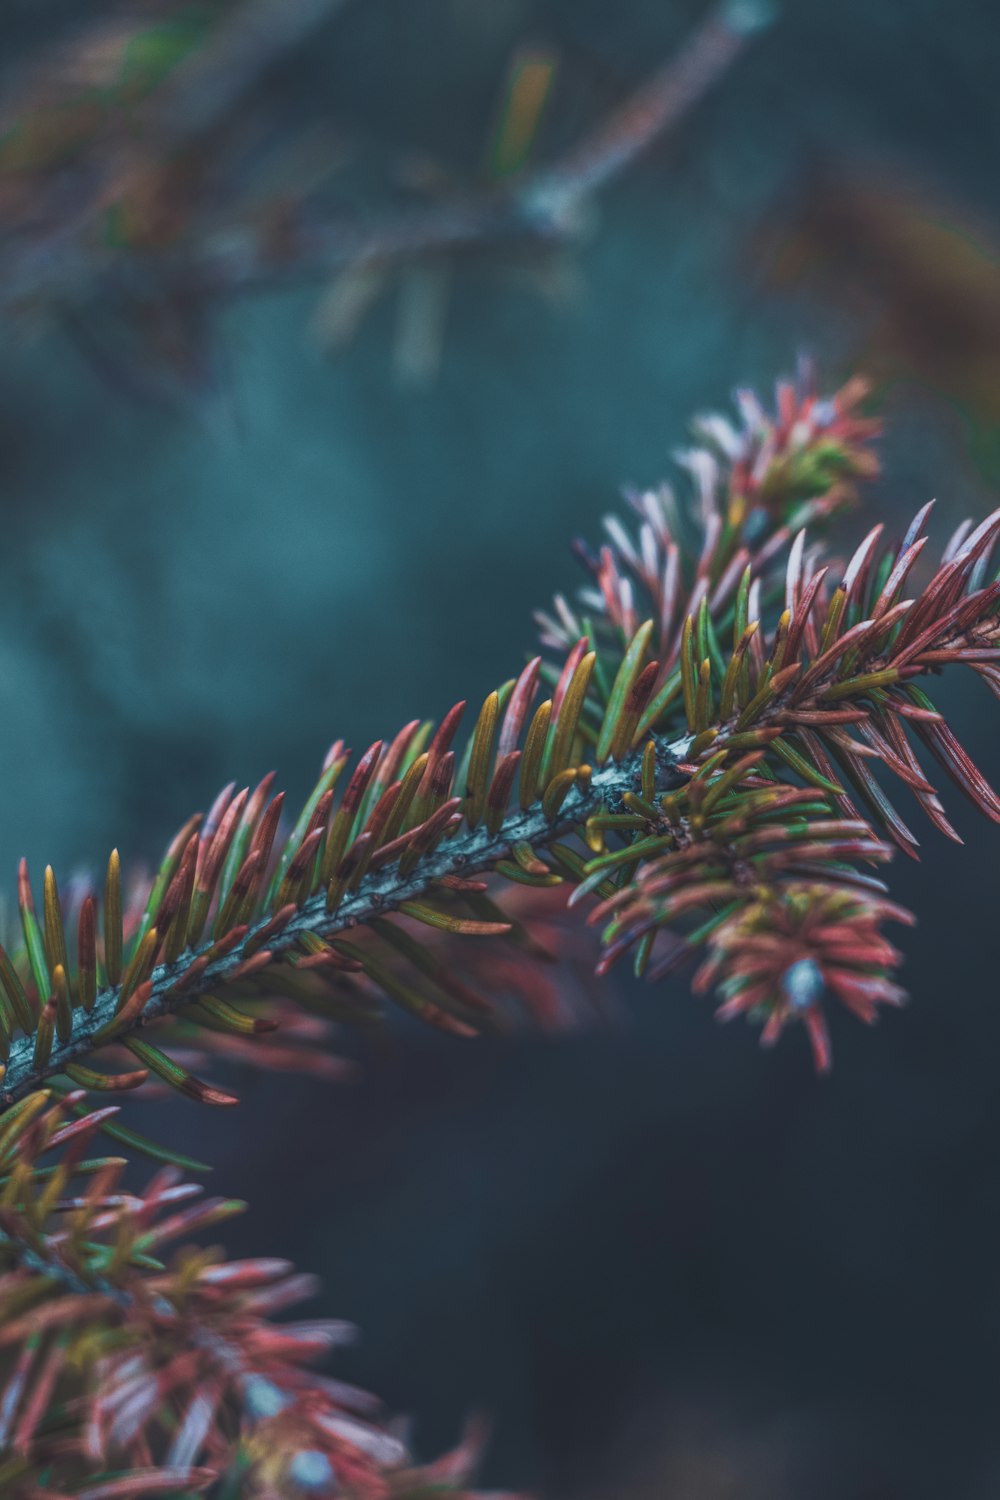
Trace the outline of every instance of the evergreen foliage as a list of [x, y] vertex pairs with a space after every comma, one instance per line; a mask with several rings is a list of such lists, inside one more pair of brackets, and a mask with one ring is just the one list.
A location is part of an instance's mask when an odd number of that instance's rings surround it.
[[[346, 1335], [342, 1324], [275, 1320], [312, 1287], [283, 1260], [230, 1263], [200, 1237], [241, 1207], [182, 1180], [199, 1166], [129, 1131], [105, 1096], [159, 1084], [216, 1107], [237, 1101], [199, 1073], [215, 1056], [254, 1060], [262, 1068], [337, 1071], [336, 1060], [316, 1049], [332, 1023], [372, 1029], [396, 1006], [460, 1038], [554, 1015], [551, 954], [538, 929], [568, 904], [601, 930], [600, 976], [623, 959], [652, 981], [691, 961], [695, 991], [716, 990], [720, 1017], [747, 1016], [767, 1044], [801, 1021], [819, 1071], [831, 1066], [827, 1008], [835, 1001], [867, 1023], [905, 997], [892, 976], [900, 955], [881, 929], [913, 918], [890, 899], [880, 873], [897, 849], [915, 858], [918, 841], [894, 803], [901, 786], [941, 834], [957, 837], [924, 765], [929, 759], [990, 819], [1000, 822], [1000, 801], [927, 693], [944, 668], [966, 664], [1000, 697], [1000, 585], [991, 562], [1000, 514], [962, 526], [928, 568], [925, 506], [897, 541], [876, 525], [841, 564], [827, 533], [878, 469], [860, 381], [820, 400], [805, 371], [797, 385], [779, 385], [775, 413], [741, 392], [738, 425], [715, 417], [698, 423], [700, 445], [682, 455], [684, 487], [629, 496], [631, 524], [612, 517], [598, 552], [579, 544], [587, 587], [540, 618], [543, 650], [470, 715], [459, 703], [437, 724], [413, 722], [356, 758], [337, 740], [304, 807], [290, 819], [269, 775], [254, 789], [229, 786], [174, 837], [151, 883], [129, 881], [113, 851], [102, 887], [64, 894], [48, 868], [38, 897], [23, 861], [18, 878], [20, 929], [0, 949], [0, 1047], [5, 1065], [0, 1123], [0, 1487], [18, 1500], [145, 1495], [421, 1497], [466, 1486], [476, 1444], [423, 1469], [376, 1419], [372, 1399], [314, 1371], [311, 1363]], [[122, 1186], [127, 1155], [98, 1155], [100, 1136], [162, 1161], [142, 1195]]]

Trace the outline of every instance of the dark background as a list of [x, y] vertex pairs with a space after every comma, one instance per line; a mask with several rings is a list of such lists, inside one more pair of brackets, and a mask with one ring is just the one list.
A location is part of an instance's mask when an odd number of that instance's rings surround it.
[[[356, 746], [511, 676], [532, 641], [531, 609], [575, 580], [568, 539], [594, 533], [622, 481], [656, 482], [694, 411], [724, 404], [736, 382], [765, 388], [807, 349], [831, 387], [860, 362], [884, 373], [885, 475], [869, 505], [892, 523], [938, 494], [937, 535], [990, 507], [997, 417], [994, 290], [978, 314], [962, 273], [924, 256], [922, 293], [899, 306], [895, 266], [837, 231], [844, 182], [881, 184], [890, 220], [901, 188], [925, 217], [988, 249], [996, 212], [998, 22], [989, 3], [789, 0], [782, 17], [672, 137], [601, 196], [593, 226], [565, 258], [575, 294], [562, 306], [540, 298], [502, 257], [456, 273], [438, 377], [416, 388], [393, 369], [392, 299], [382, 299], [347, 350], [329, 358], [309, 334], [315, 287], [232, 304], [217, 319], [218, 380], [194, 399], [144, 405], [101, 381], [57, 329], [4, 326], [0, 358], [2, 805], [0, 854], [11, 874], [20, 853], [67, 872], [101, 863], [112, 843], [141, 863], [230, 776], [250, 783], [271, 767], [302, 796], [334, 734]], [[360, 1322], [366, 1337], [338, 1367], [414, 1417], [419, 1449], [438, 1452], [473, 1408], [496, 1419], [486, 1480], [558, 1495], [696, 1500], [947, 1500], [999, 1495], [1000, 1215], [995, 840], [952, 796], [964, 850], [926, 830], [924, 864], [895, 870], [895, 893], [920, 913], [903, 974], [914, 1004], [870, 1034], [835, 1017], [836, 1072], [818, 1083], [798, 1034], [763, 1056], [746, 1030], [718, 1030], [681, 982], [627, 995], [618, 1024], [572, 1037], [470, 1047], [414, 1036], [348, 1086], [248, 1079], [242, 1109], [220, 1117], [173, 1110], [174, 1140], [202, 1150], [210, 1129], [219, 1185], [254, 1205], [228, 1239], [233, 1252], [286, 1253], [323, 1274], [328, 1310]], [[332, 113], [356, 151], [343, 192], [376, 196], [394, 152], [421, 149], [458, 175], [476, 172], [504, 65], [524, 39], [546, 41], [561, 59], [545, 145], [568, 141], [682, 39], [701, 8], [636, 0], [353, 0], [312, 45], [265, 81], [269, 108]], [[964, 680], [949, 687], [956, 726], [985, 771], [997, 775], [995, 703]], [[72, 6], [7, 2], [10, 70], [67, 20]], [[829, 214], [801, 277], [775, 276], [773, 252], [820, 204]]]

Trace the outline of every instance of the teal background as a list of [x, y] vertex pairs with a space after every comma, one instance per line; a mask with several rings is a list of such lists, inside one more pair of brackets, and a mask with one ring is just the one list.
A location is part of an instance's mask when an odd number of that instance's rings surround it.
[[[692, 412], [725, 404], [736, 382], [766, 387], [807, 349], [831, 386], [848, 371], [879, 310], [764, 286], [752, 241], [822, 164], [859, 162], [891, 183], [909, 179], [989, 222], [997, 216], [997, 26], [992, 5], [799, 0], [672, 137], [601, 197], [593, 228], [570, 255], [580, 293], [563, 308], [538, 299], [503, 261], [459, 269], [439, 379], [417, 391], [393, 380], [390, 304], [381, 303], [346, 353], [327, 359], [308, 337], [313, 288], [219, 309], [215, 390], [171, 407], [135, 403], [99, 380], [56, 329], [5, 327], [0, 354], [2, 805], [0, 860], [11, 876], [20, 854], [65, 872], [101, 864], [113, 843], [134, 863], [154, 860], [170, 832], [232, 776], [244, 785], [274, 766], [293, 795], [304, 795], [332, 737], [356, 746], [511, 676], [532, 644], [531, 609], [576, 581], [568, 540], [593, 535], [622, 483], [659, 480]], [[959, 807], [964, 851], [926, 835], [926, 863], [897, 872], [896, 892], [922, 915], [903, 976], [915, 1003], [871, 1034], [837, 1024], [835, 1076], [817, 1084], [797, 1036], [764, 1058], [747, 1032], [718, 1030], [681, 984], [627, 996], [622, 1025], [572, 1038], [465, 1048], [407, 1034], [396, 1055], [344, 1089], [250, 1079], [243, 1109], [220, 1119], [175, 1107], [173, 1138], [201, 1150], [211, 1129], [220, 1185], [255, 1205], [229, 1240], [234, 1250], [290, 1254], [324, 1275], [328, 1308], [363, 1323], [366, 1340], [340, 1367], [416, 1417], [418, 1446], [434, 1452], [475, 1406], [496, 1416], [488, 1480], [564, 1495], [710, 1500], [989, 1497], [1000, 1489], [996, 1375], [1000, 1350], [995, 840]], [[267, 103], [281, 111], [330, 109], [363, 146], [343, 191], [363, 196], [402, 143], [470, 174], [478, 166], [498, 80], [515, 43], [542, 37], [565, 57], [546, 143], [568, 139], [683, 37], [700, 7], [596, 0], [355, 0], [312, 47], [266, 80]], [[891, 520], [939, 494], [938, 532], [992, 503], [954, 411], [935, 393], [911, 381], [887, 393], [886, 471], [873, 507]], [[984, 769], [996, 775], [996, 720], [984, 692], [949, 688], [957, 726]], [[10, 57], [71, 17], [72, 6], [11, 6]]]

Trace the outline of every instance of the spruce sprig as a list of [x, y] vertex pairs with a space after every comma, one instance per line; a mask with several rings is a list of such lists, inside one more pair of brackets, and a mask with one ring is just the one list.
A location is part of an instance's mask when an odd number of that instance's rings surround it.
[[[253, 790], [226, 786], [207, 814], [184, 824], [140, 898], [127, 890], [114, 852], [102, 890], [65, 897], [46, 869], [38, 908], [26, 865], [19, 871], [20, 940], [0, 949], [0, 1044], [5, 1066], [0, 1134], [0, 1350], [11, 1349], [0, 1401], [0, 1478], [18, 1498], [43, 1496], [66, 1479], [90, 1499], [212, 1486], [218, 1495], [425, 1493], [430, 1483], [462, 1486], [468, 1457], [419, 1473], [387, 1436], [345, 1414], [338, 1390], [302, 1366], [325, 1338], [262, 1320], [302, 1287], [281, 1262], [236, 1269], [187, 1245], [167, 1264], [157, 1247], [236, 1211], [220, 1199], [159, 1216], [188, 1195], [170, 1149], [142, 1141], [86, 1096], [131, 1091], [151, 1079], [208, 1104], [235, 1104], [235, 1095], [197, 1077], [176, 1042], [197, 1035], [204, 1051], [255, 1053], [266, 1068], [315, 1058], [295, 1045], [295, 1013], [371, 1027], [384, 1000], [461, 1037], [503, 1025], [512, 987], [532, 1005], [532, 978], [542, 960], [531, 911], [550, 909], [561, 885], [602, 930], [601, 975], [626, 956], [651, 980], [692, 959], [696, 991], [717, 990], [722, 1019], [743, 1014], [760, 1023], [765, 1044], [801, 1021], [820, 1071], [831, 1064], [826, 1004], [834, 999], [865, 1022], [905, 997], [892, 974], [901, 956], [881, 928], [913, 919], [890, 899], [879, 873], [896, 849], [915, 857], [918, 842], [882, 783], [902, 783], [939, 832], [957, 838], [917, 750], [928, 754], [983, 814], [1000, 823], [1000, 800], [926, 692], [943, 668], [966, 664], [1000, 697], [1000, 584], [992, 569], [1000, 512], [956, 532], [935, 569], [925, 569], [927, 506], [895, 542], [876, 525], [842, 566], [823, 534], [878, 469], [870, 447], [878, 427], [857, 411], [864, 390], [855, 383], [825, 402], [807, 386], [780, 386], [775, 415], [743, 393], [740, 426], [703, 419], [704, 445], [683, 456], [691, 488], [631, 496], [636, 534], [615, 518], [599, 553], [578, 547], [591, 579], [577, 605], [560, 598], [541, 622], [545, 652], [485, 699], [461, 746], [462, 703], [435, 725], [414, 722], [354, 760], [339, 740], [291, 826], [270, 775]], [[119, 1189], [124, 1159], [83, 1156], [99, 1133], [171, 1161], [138, 1198]]]

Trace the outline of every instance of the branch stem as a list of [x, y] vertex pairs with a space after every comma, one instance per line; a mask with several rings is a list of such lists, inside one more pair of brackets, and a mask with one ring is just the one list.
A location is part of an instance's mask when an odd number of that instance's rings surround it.
[[[332, 913], [326, 911], [326, 891], [320, 891], [302, 904], [286, 924], [267, 940], [267, 950], [276, 962], [308, 932], [328, 940], [429, 893], [442, 879], [488, 871], [522, 842], [541, 849], [572, 832], [603, 805], [614, 806], [625, 792], [639, 788], [642, 750], [633, 750], [619, 762], [612, 761], [594, 773], [584, 791], [578, 783], [570, 789], [555, 821], [547, 818], [539, 801], [527, 809], [513, 808], [494, 835], [483, 823], [472, 829], [466, 826], [427, 855], [405, 876], [396, 863], [368, 873]], [[107, 1040], [99, 1035], [114, 1019], [118, 1009], [120, 986], [101, 989], [91, 1010], [73, 1009], [71, 1033], [65, 1041], [56, 1040], [45, 1066], [34, 1065], [35, 1037], [20, 1037], [12, 1042], [0, 1102], [11, 1104], [62, 1071], [66, 1065], [89, 1055]], [[158, 966], [151, 974], [152, 991], [142, 1011], [121, 1031], [121, 1039], [179, 1009], [228, 981], [255, 948], [254, 938], [270, 922], [272, 914], [267, 912], [245, 933], [240, 943], [206, 965], [190, 984], [183, 983], [195, 964], [216, 945], [211, 941], [184, 952], [175, 962]], [[654, 735], [662, 790], [683, 780], [674, 769], [691, 742], [687, 736], [670, 743]]]
[[[670, 131], [731, 68], [755, 30], [765, 23], [763, 9], [747, 0], [726, 0], [708, 12], [678, 53], [657, 70], [564, 154], [500, 188], [489, 187], [368, 223], [338, 214], [323, 220], [312, 205], [292, 215], [282, 231], [282, 251], [276, 252], [273, 227], [239, 218], [202, 233], [195, 232], [169, 250], [124, 256], [76, 232], [88, 222], [86, 211], [68, 230], [65, 225], [40, 246], [37, 237], [14, 241], [0, 251], [0, 304], [9, 306], [41, 296], [155, 300], [167, 286], [190, 297], [234, 296], [327, 277], [349, 266], [393, 263], [438, 255], [522, 246], [540, 248], [563, 243], [578, 231], [580, 202], [628, 167], [635, 158]], [[300, 0], [305, 15], [334, 9], [334, 0]], [[177, 85], [169, 96], [188, 97]]]

